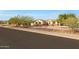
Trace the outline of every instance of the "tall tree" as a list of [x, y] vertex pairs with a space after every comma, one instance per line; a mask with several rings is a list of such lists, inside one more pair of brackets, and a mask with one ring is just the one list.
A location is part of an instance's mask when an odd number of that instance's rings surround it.
[[74, 31], [76, 27], [77, 28], [79, 26], [78, 23], [78, 17], [77, 19], [76, 15], [72, 14], [62, 14], [64, 15], [59, 15], [59, 22], [65, 26], [69, 26], [67, 27], [71, 28], [72, 31]]
[[65, 25], [64, 22], [66, 20], [69, 18], [73, 18], [77, 19], [77, 17], [73, 14], [60, 14], [58, 18], [58, 21], [62, 24], [60, 25]]

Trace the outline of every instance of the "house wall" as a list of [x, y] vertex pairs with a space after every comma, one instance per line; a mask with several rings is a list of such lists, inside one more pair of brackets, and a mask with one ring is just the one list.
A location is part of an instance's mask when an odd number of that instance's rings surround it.
[[61, 26], [59, 25], [61, 24], [56, 21], [54, 21], [50, 20], [46, 22], [47, 21], [38, 20], [33, 23], [31, 23], [32, 27], [34, 25], [43, 25], [54, 26]]

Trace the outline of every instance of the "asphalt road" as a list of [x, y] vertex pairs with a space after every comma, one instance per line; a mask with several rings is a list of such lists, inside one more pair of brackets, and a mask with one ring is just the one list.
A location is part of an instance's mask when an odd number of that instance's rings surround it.
[[20, 31], [11, 29], [1, 28], [0, 26], [0, 49], [72, 49], [79, 48], [79, 40], [65, 38], [54, 36], [47, 35], [34, 33], [30, 32]]

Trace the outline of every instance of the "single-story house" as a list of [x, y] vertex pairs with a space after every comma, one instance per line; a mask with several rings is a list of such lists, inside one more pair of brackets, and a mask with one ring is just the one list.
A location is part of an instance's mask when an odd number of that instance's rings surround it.
[[50, 20], [47, 21], [47, 22], [49, 26], [60, 26], [60, 23], [56, 21]]
[[60, 26], [60, 23], [56, 21], [50, 20], [46, 21], [48, 20], [37, 20], [33, 23], [31, 23], [31, 26], [40, 26], [44, 25], [45, 27], [45, 25], [50, 26]]
[[37, 20], [33, 23], [31, 23], [32, 27], [33, 25], [37, 26], [48, 25], [48, 23], [44, 20]]

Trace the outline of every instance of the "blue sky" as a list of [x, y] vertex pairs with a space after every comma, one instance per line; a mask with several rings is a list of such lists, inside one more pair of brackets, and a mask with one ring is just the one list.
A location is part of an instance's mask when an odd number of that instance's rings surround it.
[[38, 18], [43, 19], [54, 19], [58, 18], [58, 15], [61, 14], [67, 13], [68, 14], [72, 13], [78, 16], [79, 16], [79, 10], [0, 10], [0, 20], [7, 20], [12, 17], [19, 15], [27, 16], [31, 16], [38, 19]]

